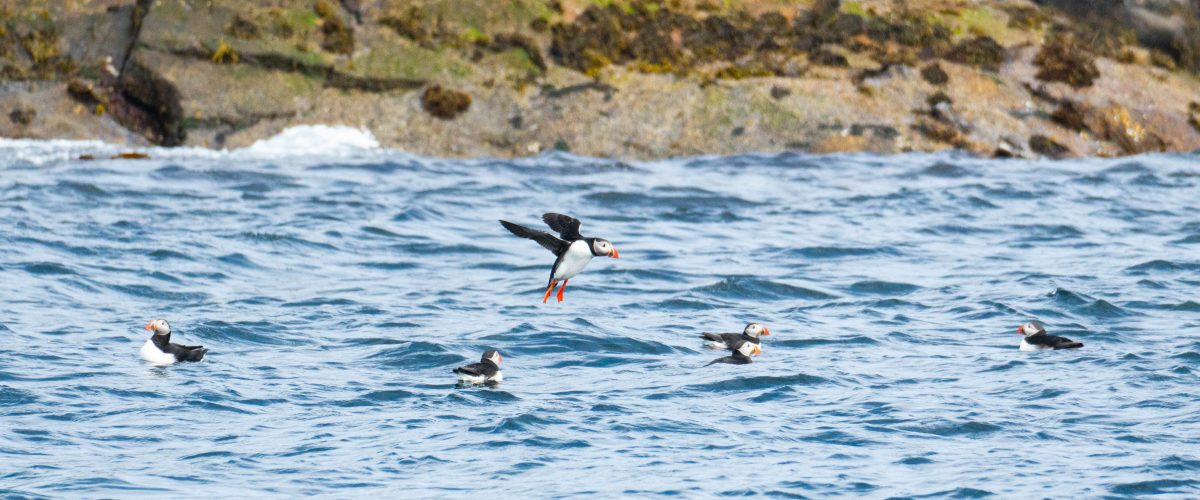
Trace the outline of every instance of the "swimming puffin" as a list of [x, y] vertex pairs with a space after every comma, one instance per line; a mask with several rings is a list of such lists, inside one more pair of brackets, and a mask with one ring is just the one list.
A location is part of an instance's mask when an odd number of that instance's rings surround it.
[[503, 378], [502, 374], [499, 368], [502, 358], [499, 352], [495, 350], [487, 350], [483, 354], [480, 362], [456, 368], [452, 371], [458, 375], [458, 379], [460, 383], [469, 384], [489, 384], [501, 382]]
[[722, 349], [732, 349], [741, 341], [750, 342], [756, 344], [760, 344], [760, 335], [770, 335], [769, 329], [763, 325], [755, 322], [750, 322], [746, 326], [741, 334], [733, 333], [715, 333], [705, 332], [701, 334], [701, 338], [710, 341], [705, 344], [708, 348]]
[[1074, 341], [1070, 339], [1063, 337], [1048, 335], [1042, 322], [1035, 320], [1031, 320], [1025, 324], [1018, 326], [1017, 333], [1025, 336], [1019, 346], [1019, 351], [1038, 351], [1048, 349], [1064, 349], [1079, 348], [1083, 347], [1083, 343]]
[[557, 293], [558, 302], [563, 302], [563, 295], [567, 281], [580, 273], [594, 256], [607, 256], [615, 259], [619, 257], [619, 253], [609, 241], [601, 238], [583, 237], [579, 231], [581, 222], [569, 216], [556, 213], [547, 213], [542, 216], [543, 221], [553, 230], [559, 233], [561, 239], [545, 232], [536, 230], [506, 221], [500, 220], [501, 225], [517, 236], [533, 240], [555, 254], [557, 258], [553, 265], [543, 301], [545, 304], [558, 281], [563, 282]]
[[752, 362], [751, 355], [760, 355], [762, 351], [760, 345], [752, 342], [739, 340], [737, 346], [733, 348], [731, 355], [713, 360], [707, 366], [720, 363], [735, 364], [748, 364]]
[[140, 348], [140, 356], [147, 361], [157, 364], [171, 364], [181, 361], [200, 361], [208, 350], [202, 346], [186, 346], [170, 342], [171, 328], [168, 322], [162, 319], [150, 320], [145, 326], [145, 329], [154, 332], [151, 338]]

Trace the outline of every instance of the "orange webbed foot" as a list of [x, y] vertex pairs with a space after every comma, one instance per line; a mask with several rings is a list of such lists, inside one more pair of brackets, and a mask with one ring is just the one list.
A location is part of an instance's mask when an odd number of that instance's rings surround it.
[[569, 280], [564, 280], [561, 287], [559, 289], [557, 295], [557, 301], [561, 303], [564, 299], [564, 294], [565, 288]]
[[551, 281], [544, 295], [543, 299], [543, 303], [546, 303], [552, 292], [557, 282]]

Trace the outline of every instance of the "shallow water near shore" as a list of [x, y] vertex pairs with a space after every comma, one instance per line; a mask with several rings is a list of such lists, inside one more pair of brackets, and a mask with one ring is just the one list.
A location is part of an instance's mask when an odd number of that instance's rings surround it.
[[[5, 496], [93, 497], [106, 496], [365, 495], [403, 492], [412, 497], [708, 496], [857, 497], [1124, 497], [1152, 493], [1200, 495], [1200, 155], [1166, 155], [1059, 162], [980, 160], [958, 155], [836, 156], [777, 154], [626, 163], [554, 154], [519, 160], [444, 160], [355, 147], [290, 155], [288, 147], [218, 153], [199, 150], [152, 150], [150, 160], [74, 160], [82, 152], [116, 150], [98, 143], [5, 141], [0, 147], [0, 488]], [[546, 210], [582, 218], [584, 234], [611, 239], [622, 258], [596, 260], [567, 288], [565, 303], [540, 303], [552, 256], [533, 242], [512, 237], [495, 222], [501, 218], [535, 227]], [[137, 358], [147, 319], [170, 319], [177, 342], [210, 347], [204, 362], [156, 368]], [[699, 331], [738, 331], [750, 319], [772, 330], [754, 364], [702, 366], [722, 353], [702, 348]], [[503, 352], [505, 382], [496, 388], [456, 388], [450, 371], [490, 348]], [[1082, 350], [1018, 353], [1017, 324], [1040, 317], [1052, 332], [1086, 343]]]

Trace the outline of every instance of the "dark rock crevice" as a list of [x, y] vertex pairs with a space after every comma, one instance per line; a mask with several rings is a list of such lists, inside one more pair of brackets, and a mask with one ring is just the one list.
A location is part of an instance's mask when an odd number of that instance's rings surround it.
[[138, 119], [125, 123], [126, 127], [144, 133], [151, 142], [165, 146], [181, 146], [186, 138], [186, 131], [183, 126], [182, 119], [183, 115], [179, 91], [173, 84], [134, 58], [128, 64], [119, 82], [120, 95], [144, 113], [133, 113]]
[[128, 63], [137, 45], [145, 17], [154, 3], [154, 0], [138, 0], [131, 13], [130, 40], [124, 54], [118, 74], [118, 80], [123, 76]]

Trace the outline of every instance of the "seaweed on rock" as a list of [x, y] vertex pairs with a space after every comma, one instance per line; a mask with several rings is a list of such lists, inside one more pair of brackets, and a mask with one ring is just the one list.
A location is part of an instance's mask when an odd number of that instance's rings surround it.
[[1043, 81], [1050, 81], [1063, 82], [1077, 88], [1091, 86], [1100, 75], [1093, 56], [1080, 46], [1073, 37], [1056, 35], [1045, 43], [1035, 58], [1034, 63], [1040, 68], [1035, 77]]
[[1072, 153], [1068, 148], [1044, 135], [1036, 134], [1029, 138], [1029, 146], [1031, 150], [1040, 155], [1056, 159], [1060, 159]]
[[962, 41], [952, 47], [946, 55], [947, 59], [955, 62], [983, 68], [995, 72], [1005, 60], [1005, 49], [991, 37], [982, 35], [974, 38]]
[[472, 101], [471, 96], [464, 92], [444, 88], [438, 85], [434, 85], [427, 88], [422, 96], [422, 106], [426, 111], [435, 117], [446, 120], [452, 119], [469, 109]]
[[321, 30], [323, 37], [321, 45], [324, 50], [339, 54], [349, 54], [353, 52], [355, 43], [352, 29], [339, 13], [337, 9], [327, 0], [317, 0], [314, 4], [314, 12], [322, 19]]
[[923, 79], [929, 83], [935, 85], [945, 85], [949, 80], [948, 74], [943, 70], [939, 64], [935, 62], [924, 67], [920, 73]]

